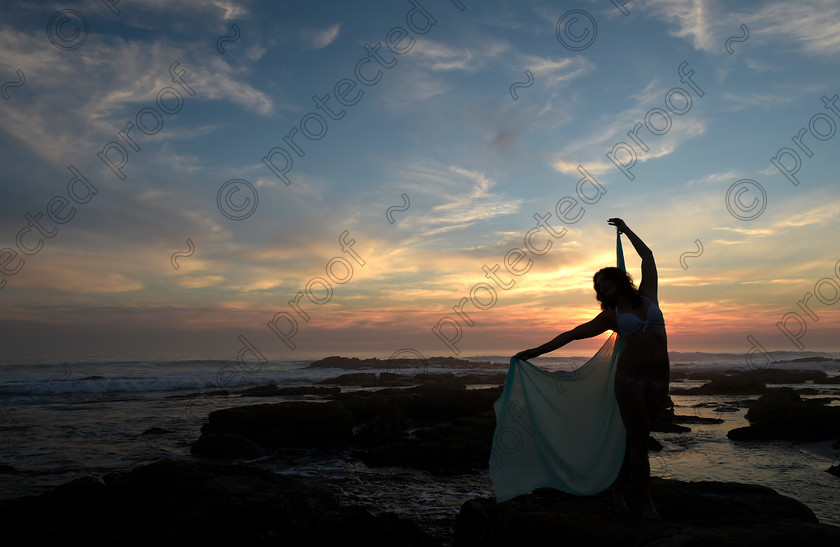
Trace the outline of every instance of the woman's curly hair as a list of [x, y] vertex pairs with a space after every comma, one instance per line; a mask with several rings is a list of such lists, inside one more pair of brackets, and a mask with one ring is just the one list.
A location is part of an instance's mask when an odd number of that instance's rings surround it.
[[627, 296], [631, 301], [633, 310], [642, 304], [642, 299], [629, 273], [617, 267], [604, 267], [593, 275], [593, 282], [597, 300], [601, 303], [601, 310], [614, 309], [617, 304], [614, 298], [609, 298], [603, 295], [600, 291], [598, 285], [595, 281], [600, 274], [615, 282], [618, 288], [618, 292]]

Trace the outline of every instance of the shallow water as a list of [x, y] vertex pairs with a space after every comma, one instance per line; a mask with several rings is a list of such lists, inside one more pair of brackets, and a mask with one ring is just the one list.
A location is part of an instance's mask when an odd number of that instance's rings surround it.
[[726, 420], [721, 424], [687, 424], [693, 431], [682, 434], [653, 434], [663, 445], [663, 451], [650, 453], [652, 475], [688, 481], [725, 481], [760, 484], [805, 503], [823, 523], [840, 526], [840, 478], [825, 471], [840, 460], [840, 451], [832, 449], [832, 441], [799, 445], [778, 441], [767, 443], [730, 441], [726, 436], [729, 430], [749, 425], [745, 417], [746, 409], [731, 413], [721, 413], [712, 408], [696, 407], [712, 400], [716, 402], [733, 403], [744, 398], [719, 396], [707, 397], [673, 395], [677, 415], [695, 415]]

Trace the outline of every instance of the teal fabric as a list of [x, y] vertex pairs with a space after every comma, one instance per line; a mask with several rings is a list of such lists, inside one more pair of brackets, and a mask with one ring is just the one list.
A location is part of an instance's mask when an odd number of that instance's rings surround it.
[[[551, 374], [526, 361], [511, 359], [503, 393], [495, 403], [496, 425], [490, 459], [490, 475], [498, 503], [543, 487], [548, 487], [579, 495], [594, 495], [610, 487], [618, 475], [624, 456], [626, 433], [614, 395], [614, 376], [616, 361], [623, 347], [623, 340], [614, 332], [591, 360], [574, 371], [563, 374]], [[617, 266], [625, 269], [620, 238], [617, 233]]]

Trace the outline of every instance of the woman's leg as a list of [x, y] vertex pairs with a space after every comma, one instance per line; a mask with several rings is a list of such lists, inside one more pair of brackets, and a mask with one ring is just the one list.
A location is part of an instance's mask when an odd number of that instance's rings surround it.
[[[648, 445], [650, 433], [650, 425], [652, 410], [658, 410], [667, 394], [667, 387], [656, 389], [647, 394], [638, 386], [625, 378], [616, 381], [616, 398], [627, 433], [627, 441], [625, 459], [625, 464], [629, 466], [629, 471], [633, 476], [640, 491], [644, 517], [654, 519], [660, 518], [650, 495], [649, 487], [650, 469], [648, 455]], [[623, 486], [627, 471], [623, 469], [624, 476], [617, 481], [618, 486]]]
[[615, 512], [618, 514], [629, 514], [630, 512], [623, 495], [625, 484], [630, 473], [630, 466], [629, 453], [626, 447], [627, 440], [625, 436], [625, 452], [623, 461], [617, 477], [611, 489], [613, 498]]

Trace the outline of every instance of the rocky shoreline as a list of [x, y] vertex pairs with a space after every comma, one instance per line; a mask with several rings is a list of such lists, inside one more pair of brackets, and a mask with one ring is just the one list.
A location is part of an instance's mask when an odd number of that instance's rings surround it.
[[[311, 478], [281, 476], [261, 468], [257, 462], [283, 459], [290, 453], [314, 455], [338, 454], [369, 466], [419, 469], [442, 477], [486, 471], [496, 421], [492, 406], [502, 392], [504, 373], [493, 370], [478, 375], [430, 374], [422, 366], [417, 374], [354, 372], [324, 381], [320, 385], [281, 388], [271, 384], [234, 392], [223, 391], [192, 395], [253, 398], [261, 401], [212, 411], [191, 449], [191, 456], [138, 467], [129, 472], [79, 479], [40, 495], [0, 502], [0, 512], [8, 533], [36, 541], [79, 539], [89, 544], [146, 542], [153, 540], [251, 544], [317, 544], [335, 541], [414, 545], [537, 545], [552, 540], [571, 545], [625, 541], [640, 545], [683, 545], [710, 541], [721, 545], [772, 544], [799, 539], [814, 545], [836, 545], [840, 539], [840, 528], [819, 523], [813, 513], [801, 503], [761, 486], [732, 483], [699, 483], [657, 479], [653, 484], [654, 497], [662, 507], [663, 522], [654, 523], [612, 513], [607, 495], [578, 497], [544, 489], [499, 505], [491, 498], [469, 499], [452, 519], [451, 537], [443, 538], [406, 519], [390, 513], [372, 513], [359, 507], [339, 503], [329, 486]], [[817, 371], [758, 371], [706, 374], [706, 384], [697, 388], [681, 388], [681, 380], [702, 378], [674, 376], [673, 394], [745, 395], [736, 405], [747, 407], [750, 426], [729, 431], [730, 440], [807, 442], [833, 440], [840, 450], [840, 407], [829, 404], [837, 398], [836, 381]], [[651, 448], [657, 450], [656, 433], [689, 433], [691, 424], [714, 419], [675, 415], [672, 409], [655, 422]], [[272, 402], [272, 397], [305, 396], [309, 400]], [[342, 359], [347, 368], [365, 368], [362, 360]], [[814, 383], [832, 387], [815, 393]]]

